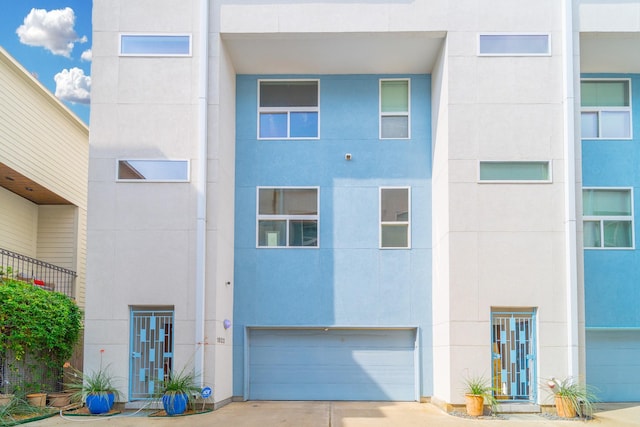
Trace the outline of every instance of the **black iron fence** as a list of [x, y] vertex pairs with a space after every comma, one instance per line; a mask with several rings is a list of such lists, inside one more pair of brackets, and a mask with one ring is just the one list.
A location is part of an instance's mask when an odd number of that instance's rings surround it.
[[61, 267], [36, 259], [4, 249], [0, 249], [0, 270], [6, 276], [10, 270], [11, 278], [29, 282], [46, 290], [59, 292], [75, 299], [75, 283], [77, 275], [74, 271]]

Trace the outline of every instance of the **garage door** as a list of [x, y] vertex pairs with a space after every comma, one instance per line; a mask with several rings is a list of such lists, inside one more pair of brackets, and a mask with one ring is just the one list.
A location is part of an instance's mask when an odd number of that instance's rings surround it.
[[355, 400], [416, 401], [415, 330], [332, 329], [328, 330], [318, 329], [252, 329], [248, 331], [249, 346], [248, 365], [249, 399], [256, 400]]
[[612, 402], [640, 401], [640, 331], [621, 331], [588, 331], [586, 336], [587, 340], [586, 350], [587, 368], [587, 383], [597, 387], [597, 394], [601, 401]]

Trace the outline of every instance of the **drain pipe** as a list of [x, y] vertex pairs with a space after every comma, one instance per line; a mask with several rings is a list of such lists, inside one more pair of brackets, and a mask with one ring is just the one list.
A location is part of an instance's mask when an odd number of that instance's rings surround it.
[[567, 376], [579, 377], [578, 296], [577, 259], [576, 181], [575, 97], [574, 85], [575, 81], [574, 67], [573, 0], [565, 0], [563, 6], [563, 56], [564, 60], [563, 79], [564, 126], [565, 212], [565, 247], [566, 281], [567, 363]]
[[207, 123], [208, 105], [208, 49], [209, 27], [209, 0], [200, 0], [200, 44], [198, 53], [199, 67], [198, 92], [198, 142], [196, 190], [197, 198], [196, 234], [195, 297], [195, 340], [194, 371], [198, 377], [200, 386], [204, 386], [204, 361], [206, 340], [205, 331], [206, 247], [206, 222], [207, 162], [208, 152], [207, 145], [208, 141], [207, 137], [208, 129]]

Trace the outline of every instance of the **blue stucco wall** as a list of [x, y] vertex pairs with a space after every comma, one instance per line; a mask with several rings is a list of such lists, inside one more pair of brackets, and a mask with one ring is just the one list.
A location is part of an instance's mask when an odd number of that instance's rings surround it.
[[[244, 327], [249, 326], [346, 326], [350, 327], [411, 326], [418, 328], [421, 358], [420, 395], [431, 395], [431, 164], [431, 79], [429, 75], [393, 76], [370, 75], [262, 76], [238, 75], [237, 82], [235, 265], [234, 306], [234, 396], [244, 396]], [[318, 186], [320, 194], [319, 223], [320, 248], [256, 249], [256, 186]], [[320, 78], [320, 140], [256, 140], [258, 78]], [[382, 250], [378, 248], [379, 186], [411, 186], [411, 250]], [[411, 140], [378, 140], [379, 78], [406, 77], [411, 78]], [[344, 153], [352, 153], [352, 161], [346, 161]]]
[[[586, 327], [640, 327], [640, 311], [637, 307], [640, 296], [640, 252], [636, 249], [614, 249], [608, 250], [584, 249], [586, 323]], [[582, 77], [601, 78], [631, 78], [633, 140], [582, 140], [582, 170], [584, 187], [632, 187], [634, 198], [634, 227], [635, 245], [638, 249], [640, 233], [638, 233], [640, 205], [640, 110], [636, 106], [640, 101], [640, 74], [601, 74], [593, 75], [589, 74]]]

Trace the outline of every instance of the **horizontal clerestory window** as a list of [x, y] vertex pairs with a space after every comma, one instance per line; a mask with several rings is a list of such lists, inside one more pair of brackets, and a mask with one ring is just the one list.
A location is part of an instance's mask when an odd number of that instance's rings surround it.
[[631, 139], [631, 107], [630, 80], [581, 80], [581, 138], [586, 139]]
[[583, 212], [584, 248], [595, 248], [610, 249], [617, 248], [626, 249], [634, 247], [633, 217], [633, 194], [631, 189], [609, 188], [584, 188], [583, 193]]
[[514, 34], [496, 33], [494, 34], [480, 34], [478, 51], [480, 56], [548, 56], [551, 54], [550, 43], [550, 34]]
[[129, 159], [127, 160], [117, 160], [117, 181], [140, 182], [147, 182], [151, 181], [160, 182], [185, 182], [189, 181], [189, 160], [138, 160]]
[[120, 34], [120, 56], [191, 56], [191, 35], [174, 35], [152, 34]]
[[551, 169], [549, 161], [480, 161], [479, 168], [479, 176], [480, 182], [551, 182]]
[[318, 212], [319, 200], [319, 188], [273, 188], [259, 187], [257, 198], [258, 209], [257, 216], [257, 247], [319, 247], [318, 230], [319, 216]]

